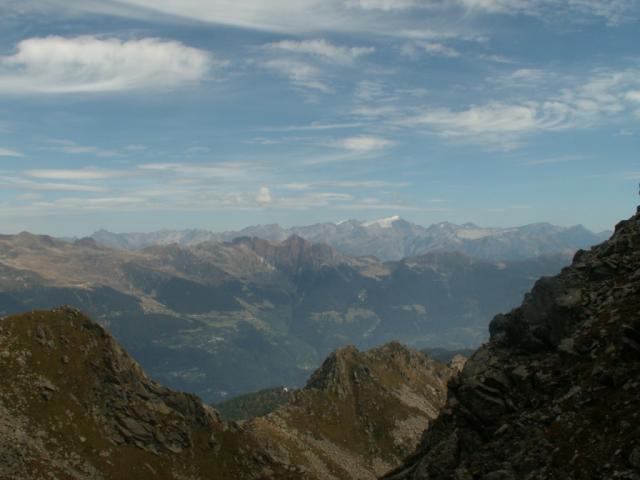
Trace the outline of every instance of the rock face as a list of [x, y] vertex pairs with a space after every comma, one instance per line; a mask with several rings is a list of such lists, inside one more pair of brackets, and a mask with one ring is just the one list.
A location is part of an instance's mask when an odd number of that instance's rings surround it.
[[205, 405], [195, 396], [171, 391], [148, 379], [139, 367], [103, 328], [73, 309], [62, 308], [47, 312], [36, 312], [4, 319], [0, 323], [0, 479], [42, 478], [96, 479], [107, 478], [147, 478], [170, 479], [231, 478], [261, 479], [266, 478], [300, 478], [300, 472], [277, 462], [259, 448], [252, 436], [238, 426], [222, 424], [216, 411]]
[[451, 382], [446, 406], [440, 416], [425, 433], [420, 448], [399, 468], [384, 477], [389, 480], [466, 479], [640, 479], [640, 292], [640, 214], [619, 223], [611, 240], [591, 249], [576, 254], [572, 265], [555, 277], [540, 279], [520, 307], [505, 315], [498, 315], [490, 324], [491, 340], [470, 358], [460, 376]]
[[302, 466], [309, 477], [319, 480], [375, 479], [415, 449], [425, 424], [435, 417], [445, 401], [447, 382], [456, 371], [398, 343], [393, 343], [362, 353], [352, 346], [342, 348], [333, 353], [311, 377], [305, 388], [295, 392], [287, 405], [266, 416], [252, 420], [247, 425], [273, 457], [282, 462]]

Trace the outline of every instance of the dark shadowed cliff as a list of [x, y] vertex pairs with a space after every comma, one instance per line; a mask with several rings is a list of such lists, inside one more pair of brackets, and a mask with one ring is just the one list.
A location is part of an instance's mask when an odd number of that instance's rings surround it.
[[420, 448], [405, 464], [386, 476], [386, 480], [471, 479], [503, 480], [518, 479], [640, 479], [640, 270], [640, 214], [619, 224], [612, 239], [592, 249], [577, 253], [572, 265], [555, 277], [540, 279], [520, 307], [505, 315], [499, 315], [490, 323], [491, 341], [473, 355], [458, 378], [450, 384], [447, 404], [440, 416], [425, 433]]

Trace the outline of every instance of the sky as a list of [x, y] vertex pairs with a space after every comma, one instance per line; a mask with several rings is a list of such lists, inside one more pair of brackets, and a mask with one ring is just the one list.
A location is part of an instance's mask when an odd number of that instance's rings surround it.
[[0, 233], [29, 232], [78, 237], [102, 228], [118, 232], [195, 228], [223, 231], [258, 224], [301, 225], [354, 218], [365, 220], [397, 215], [422, 225], [445, 221], [503, 227], [543, 221], [561, 225], [582, 224], [595, 231], [606, 230], [636, 211], [640, 171], [640, 0], [0, 0]]

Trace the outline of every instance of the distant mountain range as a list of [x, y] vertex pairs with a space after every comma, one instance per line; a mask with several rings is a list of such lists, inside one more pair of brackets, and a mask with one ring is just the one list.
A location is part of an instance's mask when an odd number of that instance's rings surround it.
[[461, 225], [445, 222], [423, 227], [409, 222], [397, 216], [367, 222], [351, 220], [336, 223], [324, 223], [307, 226], [292, 227], [287, 229], [275, 224], [248, 227], [242, 230], [219, 233], [203, 230], [165, 230], [148, 233], [127, 233], [117, 234], [102, 230], [94, 233], [91, 237], [103, 246], [122, 249], [140, 249], [152, 246], [176, 244], [183, 246], [192, 246], [205, 242], [228, 242], [241, 237], [255, 237], [280, 243], [294, 234], [311, 242], [328, 244], [343, 254], [354, 256], [374, 256], [382, 261], [399, 260], [403, 258], [439, 251], [456, 251], [478, 258], [492, 261], [501, 260], [521, 260], [549, 253], [571, 252], [597, 244], [609, 237], [611, 232], [594, 233], [582, 226], [560, 227], [545, 223], [539, 223], [510, 228], [483, 228], [470, 223]]
[[397, 339], [419, 348], [432, 347], [460, 348], [476, 346], [486, 339], [486, 325], [495, 314], [514, 307], [538, 277], [556, 273], [571, 260], [568, 254], [547, 255], [527, 260], [493, 262], [475, 259], [458, 252], [437, 252], [384, 263], [372, 257], [350, 257], [324, 244], [314, 244], [296, 235], [278, 243], [254, 237], [240, 237], [229, 243], [207, 242], [187, 247], [175, 244], [135, 250], [117, 250], [101, 246], [91, 237], [72, 242], [24, 233], [12, 236], [0, 236], [0, 316], [38, 308], [50, 308], [67, 303], [83, 310], [109, 329], [153, 377], [174, 388], [198, 393], [210, 402], [277, 385], [300, 386], [329, 352], [348, 343], [366, 349]]

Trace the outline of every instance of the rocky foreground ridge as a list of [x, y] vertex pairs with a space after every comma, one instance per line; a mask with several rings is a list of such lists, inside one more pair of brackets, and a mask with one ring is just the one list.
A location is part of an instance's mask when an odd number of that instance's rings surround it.
[[637, 215], [618, 224], [612, 239], [588, 251], [578, 251], [572, 264], [555, 277], [540, 279], [520, 307], [505, 315], [498, 315], [490, 325], [491, 340], [470, 358], [459, 377], [450, 383], [447, 403], [440, 416], [425, 433], [420, 448], [404, 465], [386, 476], [386, 480], [471, 479], [502, 480], [523, 479], [640, 479], [640, 287], [640, 208]]
[[111, 479], [138, 478], [171, 479], [232, 478], [260, 479], [301, 478], [297, 469], [278, 463], [259, 448], [252, 436], [235, 425], [222, 424], [216, 411], [205, 405], [195, 396], [171, 391], [148, 379], [142, 370], [104, 329], [75, 310], [66, 307], [47, 312], [35, 312], [4, 319], [0, 323], [0, 479], [66, 478], [71, 479]]
[[350, 346], [336, 351], [312, 377], [305, 388], [292, 394], [291, 403], [266, 417], [242, 424], [221, 422], [218, 413], [195, 396], [172, 391], [149, 379], [138, 365], [103, 328], [73, 308], [63, 307], [50, 311], [39, 311], [0, 319], [0, 479], [64, 478], [73, 479], [299, 479], [322, 480], [373, 479], [414, 451], [425, 425], [434, 418], [446, 399], [446, 383], [455, 370], [396, 343], [362, 353]]

